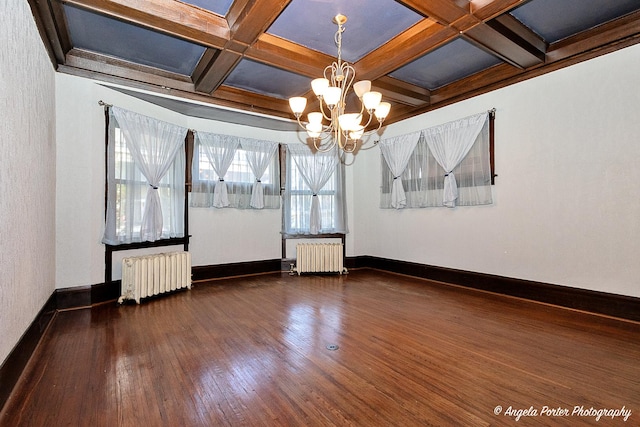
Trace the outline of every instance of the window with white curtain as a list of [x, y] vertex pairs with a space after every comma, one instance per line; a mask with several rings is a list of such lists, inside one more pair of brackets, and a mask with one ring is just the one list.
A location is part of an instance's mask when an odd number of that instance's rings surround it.
[[[192, 166], [192, 185], [190, 207], [227, 207], [241, 209], [280, 209], [280, 193], [278, 148], [279, 144], [275, 142], [212, 134], [207, 135], [197, 131], [194, 143]], [[220, 164], [214, 166], [217, 157], [223, 157], [223, 145], [227, 146], [229, 158], [227, 170], [223, 170]], [[219, 202], [214, 195], [216, 186], [225, 186], [227, 197], [225, 202]]]
[[[170, 124], [122, 110], [132, 121], [139, 119], [144, 123], [129, 123], [130, 128], [128, 134], [139, 142], [126, 141], [125, 133], [113, 112], [117, 107], [110, 107], [109, 117], [107, 164], [107, 204], [106, 223], [103, 243], [114, 245], [184, 237], [185, 158], [184, 141], [187, 130]], [[146, 167], [142, 167], [132, 151], [134, 144]], [[156, 206], [152, 210], [149, 205], [150, 201]], [[152, 198], [151, 192], [155, 192], [157, 196]], [[163, 155], [159, 151], [166, 151]]]
[[347, 233], [347, 226], [344, 179], [344, 166], [339, 160], [336, 152], [324, 153], [313, 153], [306, 145], [288, 145], [286, 153], [286, 175], [284, 197], [284, 212], [283, 235], [306, 235]]
[[[399, 177], [402, 183], [406, 200], [406, 208], [440, 207], [446, 206], [444, 192], [446, 172], [438, 162], [430, 149], [424, 131], [420, 131], [416, 145], [405, 167]], [[491, 121], [487, 119], [480, 123], [480, 131], [474, 139], [470, 149], [459, 164], [450, 171], [455, 177], [457, 185], [457, 197], [453, 206], [470, 206], [492, 204], [491, 186], [493, 173], [490, 160], [490, 134]], [[381, 154], [381, 168], [382, 174], [380, 208], [397, 208], [393, 203], [392, 191], [394, 182], [394, 175]], [[457, 122], [450, 122], [454, 128]]]

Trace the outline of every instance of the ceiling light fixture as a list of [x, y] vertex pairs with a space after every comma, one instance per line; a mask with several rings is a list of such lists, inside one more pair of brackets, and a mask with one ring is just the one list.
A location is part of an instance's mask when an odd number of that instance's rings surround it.
[[[381, 102], [382, 96], [381, 92], [371, 91], [371, 81], [364, 80], [353, 83], [355, 79], [355, 68], [341, 59], [343, 25], [348, 20], [346, 16], [339, 14], [334, 17], [333, 22], [339, 26], [334, 38], [338, 51], [337, 60], [324, 69], [324, 77], [315, 79], [311, 83], [312, 90], [317, 97], [320, 108], [320, 112], [312, 112], [307, 115], [308, 123], [304, 125], [300, 119], [307, 103], [307, 97], [294, 97], [289, 99], [290, 106], [300, 126], [306, 130], [317, 151], [328, 151], [338, 146], [342, 160], [345, 153], [353, 153], [358, 149], [372, 148], [374, 144], [365, 148], [362, 138], [380, 129], [390, 110], [390, 104], [386, 102]], [[359, 112], [346, 112], [346, 100], [351, 86], [361, 103]], [[378, 128], [364, 132], [371, 123], [374, 115], [378, 122]], [[366, 112], [367, 119], [366, 123], [361, 123]]]

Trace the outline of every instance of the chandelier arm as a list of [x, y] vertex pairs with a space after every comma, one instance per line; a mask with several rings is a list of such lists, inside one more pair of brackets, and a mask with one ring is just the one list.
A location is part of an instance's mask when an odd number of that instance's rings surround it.
[[[360, 114], [363, 115], [365, 111], [365, 106], [363, 101], [361, 100], [363, 99], [359, 99], [360, 101]], [[366, 110], [367, 112], [369, 111], [367, 110]], [[370, 114], [369, 115], [370, 117]]]
[[363, 130], [364, 129], [368, 127], [371, 124], [373, 115], [369, 112], [367, 110], [368, 114], [368, 119], [365, 125], [364, 123], [362, 126]]
[[373, 134], [378, 132], [381, 128], [382, 126], [382, 122], [379, 122], [377, 127], [368, 131], [366, 131], [362, 134], [361, 139], [365, 137], [368, 137]]
[[[320, 96], [318, 98], [319, 101], [320, 111], [325, 119], [331, 122], [332, 118], [326, 114], [323, 105], [323, 98], [324, 97]], [[332, 110], [330, 109], [329, 109], [330, 111]]]
[[296, 117], [298, 125], [303, 129], [306, 130], [305, 124], [304, 126], [300, 119], [301, 115], [302, 114], [296, 114]]
[[343, 153], [340, 158], [341, 163], [345, 165], [346, 166], [350, 166], [354, 164], [355, 160], [355, 154], [354, 156], [352, 152], [351, 160], [350, 162], [346, 162], [346, 157], [345, 153]]
[[[330, 65], [328, 65], [324, 68], [323, 73], [323, 77], [328, 80], [331, 81], [332, 71], [336, 66], [337, 68], [337, 64], [335, 61]], [[326, 73], [329, 71], [329, 74]]]
[[320, 141], [324, 140], [320, 138], [312, 138], [313, 144], [316, 150], [320, 152], [325, 152], [329, 151], [334, 148], [336, 144], [335, 139], [331, 139], [327, 140], [330, 142], [324, 144]]
[[373, 148], [377, 146], [378, 145], [379, 141], [374, 141], [372, 145], [368, 146], [365, 146], [365, 144], [362, 144], [360, 148], [360, 151], [365, 151]]
[[357, 144], [354, 142], [355, 143], [350, 146], [344, 146], [342, 151], [345, 153], [351, 153], [355, 152], [356, 148], [357, 148]]
[[343, 64], [344, 68], [342, 71], [343, 75], [342, 96], [342, 100], [346, 106], [346, 97], [349, 90], [352, 86], [353, 82], [355, 78], [355, 70], [352, 66], [345, 62]]

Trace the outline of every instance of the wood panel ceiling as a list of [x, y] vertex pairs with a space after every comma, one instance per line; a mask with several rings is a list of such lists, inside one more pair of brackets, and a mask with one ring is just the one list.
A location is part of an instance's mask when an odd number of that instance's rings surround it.
[[229, 108], [280, 119], [293, 119], [286, 99], [297, 94], [312, 97], [309, 84], [311, 79], [321, 76], [325, 67], [335, 60], [337, 52], [334, 41], [336, 26], [330, 20], [338, 12], [348, 16], [343, 37], [343, 58], [354, 65], [358, 79], [369, 79], [393, 107], [387, 123], [391, 123], [640, 42], [640, 3], [636, 0], [400, 0], [161, 0], [28, 0], [45, 45], [57, 71], [130, 88], [132, 94], [141, 89], [149, 101], [169, 95], [183, 101], [166, 105], [189, 115], [189, 101], [197, 101], [198, 105]]

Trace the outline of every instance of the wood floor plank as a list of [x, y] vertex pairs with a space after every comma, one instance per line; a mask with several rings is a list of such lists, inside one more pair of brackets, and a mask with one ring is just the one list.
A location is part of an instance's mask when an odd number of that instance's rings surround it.
[[[278, 273], [197, 283], [193, 289], [123, 306], [108, 304], [88, 309], [58, 313], [0, 416], [0, 426], [345, 426], [621, 425], [623, 416], [597, 418], [589, 409], [630, 409], [626, 425], [640, 425], [640, 324], [373, 270], [355, 270], [346, 276], [290, 276]], [[583, 406], [583, 415], [548, 416], [540, 413], [545, 406], [573, 411]], [[529, 407], [538, 412], [535, 416], [521, 415]]]

